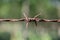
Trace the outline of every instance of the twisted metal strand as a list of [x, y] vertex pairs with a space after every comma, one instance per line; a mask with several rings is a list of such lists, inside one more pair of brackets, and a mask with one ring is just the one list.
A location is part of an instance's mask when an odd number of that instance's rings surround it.
[[[45, 19], [33, 18], [28, 18], [28, 21], [31, 22], [32, 21], [33, 22], [37, 21], [38, 22], [60, 22], [60, 19], [51, 20]], [[15, 22], [22, 21], [26, 21], [26, 18], [23, 18], [19, 19], [0, 19], [0, 22], [5, 22], [3, 21], [10, 22]]]

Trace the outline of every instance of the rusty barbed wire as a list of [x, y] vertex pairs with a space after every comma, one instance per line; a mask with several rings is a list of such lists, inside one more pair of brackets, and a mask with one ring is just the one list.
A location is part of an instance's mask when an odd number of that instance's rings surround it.
[[[45, 19], [35, 18], [28, 18], [28, 22], [36, 22], [34, 21], [39, 22], [60, 22], [60, 19], [56, 19], [52, 20]], [[6, 21], [7, 22], [15, 22], [22, 21], [26, 21], [26, 18], [22, 18], [20, 19], [0, 19], [0, 22]]]

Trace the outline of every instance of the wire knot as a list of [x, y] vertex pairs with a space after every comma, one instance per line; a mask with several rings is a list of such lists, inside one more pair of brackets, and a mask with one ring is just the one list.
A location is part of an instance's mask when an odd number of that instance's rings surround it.
[[39, 18], [35, 18], [35, 21], [38, 22], [39, 22]]

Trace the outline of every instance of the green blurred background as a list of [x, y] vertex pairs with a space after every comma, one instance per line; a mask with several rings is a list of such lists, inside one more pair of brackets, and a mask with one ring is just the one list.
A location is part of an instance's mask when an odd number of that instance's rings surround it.
[[[60, 17], [60, 0], [0, 0], [0, 19], [12, 19], [16, 18], [17, 19], [24, 18], [24, 15], [23, 15], [25, 12], [28, 17], [33, 17], [38, 14], [40, 13], [40, 16], [37, 18], [46, 19], [59, 19]], [[28, 29], [26, 31], [26, 23], [24, 22], [0, 22], [0, 40], [60, 40], [60, 23], [48, 22], [38, 22], [38, 25], [37, 28], [34, 22], [30, 22], [29, 25]]]

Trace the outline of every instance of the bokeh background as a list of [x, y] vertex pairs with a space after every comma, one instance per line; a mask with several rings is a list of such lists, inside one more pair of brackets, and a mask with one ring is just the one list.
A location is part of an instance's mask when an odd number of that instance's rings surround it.
[[[0, 0], [0, 19], [12, 19], [16, 18], [17, 19], [24, 18], [24, 14], [23, 16], [24, 12], [27, 16], [28, 17], [33, 17], [38, 14], [40, 13], [40, 16], [37, 18], [46, 19], [60, 19], [60, 0]], [[26, 22], [20, 22], [22, 21], [18, 22], [0, 22], [0, 40], [60, 40], [60, 23], [55, 22], [57, 23], [53, 22], [38, 22], [38, 24], [37, 28], [34, 22], [30, 22], [27, 30], [26, 27]]]

